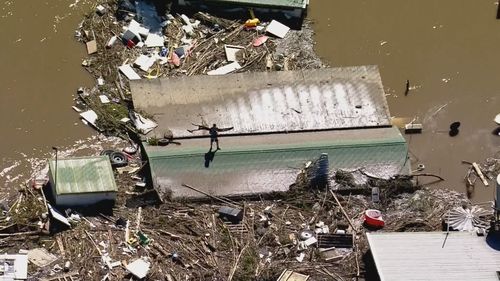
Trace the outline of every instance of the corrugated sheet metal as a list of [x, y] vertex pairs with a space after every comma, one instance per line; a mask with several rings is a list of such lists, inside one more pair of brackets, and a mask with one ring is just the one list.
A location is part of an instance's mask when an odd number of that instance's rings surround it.
[[[446, 232], [420, 232], [415, 233], [366, 233], [370, 245], [371, 251], [377, 267], [381, 281], [420, 280], [424, 281], [440, 280], [470, 280], [498, 281], [497, 273], [500, 269], [500, 253], [489, 246], [486, 242], [485, 237], [478, 237], [475, 233], [459, 232], [450, 232], [447, 239]], [[443, 248], [442, 245], [446, 238], [446, 242]]]
[[56, 191], [58, 195], [70, 194], [87, 193], [104, 192], [117, 191], [117, 187], [115, 181], [114, 176], [108, 156], [99, 156], [95, 157], [84, 157], [64, 159], [58, 159], [57, 164], [57, 179], [55, 179], [55, 171], [56, 167], [54, 158], [49, 161], [51, 177], [52, 180], [56, 181]]
[[396, 128], [381, 128], [340, 131], [323, 131], [325, 132], [224, 137], [220, 138], [221, 151], [216, 152], [213, 162], [209, 163], [209, 168], [204, 168], [205, 154], [209, 149], [210, 143], [209, 139], [196, 139], [182, 140], [179, 146], [175, 145], [164, 147], [145, 146], [149, 161], [155, 186], [166, 192], [171, 191], [174, 197], [200, 197], [200, 194], [181, 186], [183, 183], [191, 185], [213, 194], [226, 196], [264, 193], [274, 191], [286, 191], [294, 183], [299, 172], [306, 162], [317, 159], [323, 153], [328, 153], [330, 169], [356, 169], [362, 167], [370, 174], [386, 177], [407, 172], [407, 148], [404, 139]]
[[309, 130], [390, 126], [390, 116], [379, 72], [377, 66], [362, 66], [358, 67], [330, 68], [302, 71], [245, 73], [220, 76], [201, 76], [131, 81], [131, 90], [135, 107], [154, 115], [159, 125], [151, 134], [162, 135], [170, 129], [176, 138], [208, 135], [205, 131], [190, 133], [186, 130], [195, 128], [191, 123], [200, 124], [204, 120], [208, 126], [215, 123], [220, 127], [235, 127], [228, 134], [244, 134], [274, 132], [288, 132]]
[[205, 2], [220, 3], [237, 3], [246, 5], [265, 6], [272, 6], [292, 8], [306, 8], [307, 5], [309, 1], [307, 0], [205, 0]]

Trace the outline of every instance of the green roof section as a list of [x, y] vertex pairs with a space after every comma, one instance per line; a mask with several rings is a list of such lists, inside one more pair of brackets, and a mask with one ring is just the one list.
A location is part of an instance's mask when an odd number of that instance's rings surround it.
[[286, 168], [290, 166], [300, 167], [308, 161], [315, 160], [323, 153], [328, 153], [331, 162], [330, 167], [334, 169], [344, 169], [361, 168], [368, 165], [379, 165], [388, 163], [403, 167], [406, 154], [406, 147], [404, 143], [376, 143], [361, 145], [337, 145], [333, 144], [329, 145], [321, 146], [317, 144], [309, 143], [298, 147], [287, 149], [280, 148], [272, 149], [262, 147], [262, 149], [250, 149], [246, 151], [224, 151], [216, 153], [214, 164], [207, 171], [203, 166], [203, 162], [199, 159], [203, 159], [206, 151], [198, 151], [198, 153], [183, 153], [176, 155], [164, 155], [153, 152], [149, 155], [150, 163], [156, 175], [164, 175], [189, 171], [199, 171], [204, 174], [208, 172], [216, 174], [229, 173], [241, 170], [277, 170]]
[[[285, 143], [281, 145], [267, 144], [258, 144], [247, 146], [232, 146], [229, 150], [225, 149], [217, 154], [223, 154], [228, 157], [241, 155], [247, 157], [252, 154], [285, 153], [290, 153], [294, 154], [317, 150], [350, 150], [354, 148], [365, 148], [363, 150], [371, 150], [371, 148], [376, 147], [380, 149], [387, 147], [405, 147], [405, 140], [392, 136], [388, 136], [388, 138], [383, 140], [377, 139], [343, 140], [332, 139], [328, 140], [313, 141], [299, 144], [291, 143]], [[182, 150], [159, 150], [151, 149], [151, 146], [147, 146], [149, 150], [147, 148], [149, 158], [177, 158], [175, 159], [204, 155], [207, 149], [203, 147], [188, 147]], [[370, 155], [365, 155], [366, 157]]]
[[57, 195], [90, 193], [115, 192], [118, 190], [115, 182], [114, 175], [108, 156], [94, 156], [90, 157], [82, 157], [63, 159], [57, 159], [57, 180], [56, 177], [56, 162], [54, 158], [49, 161], [49, 166], [52, 180], [55, 182], [56, 193]]
[[276, 7], [301, 8], [306, 8], [309, 3], [309, 0], [205, 0], [205, 2], [209, 2], [221, 4], [224, 3], [249, 5], [254, 6], [267, 6]]
[[[241, 169], [277, 169], [287, 167], [290, 163], [303, 164], [307, 161], [316, 159], [323, 153], [328, 153], [332, 168], [356, 168], [366, 164], [383, 163], [404, 164], [407, 148], [404, 138], [400, 135], [388, 135], [386, 139], [360, 139], [340, 140], [334, 139], [296, 143], [285, 143], [280, 145], [268, 144], [259, 144], [247, 146], [240, 145], [232, 146], [216, 153], [214, 165], [210, 168], [219, 172], [229, 172]], [[146, 149], [153, 170], [163, 173], [170, 173], [178, 171], [205, 169], [200, 163], [200, 159], [202, 159], [207, 151], [207, 147], [190, 147], [180, 150], [155, 150], [150, 147]], [[220, 166], [217, 162], [221, 162]]]
[[181, 141], [181, 145], [176, 146], [158, 147], [145, 145], [155, 185], [172, 191], [172, 197], [197, 197], [181, 187], [183, 183], [199, 187], [207, 187], [205, 191], [217, 195], [236, 195], [274, 191], [285, 191], [295, 181], [296, 177], [306, 162], [317, 160], [322, 153], [328, 153], [331, 172], [337, 169], [355, 170], [361, 168], [371, 175], [387, 178], [395, 174], [409, 174], [408, 147], [398, 128], [391, 128], [364, 129], [268, 135], [219, 137], [222, 150], [216, 152], [213, 160], [207, 169], [204, 165], [205, 155], [209, 149], [209, 139], [194, 139]]

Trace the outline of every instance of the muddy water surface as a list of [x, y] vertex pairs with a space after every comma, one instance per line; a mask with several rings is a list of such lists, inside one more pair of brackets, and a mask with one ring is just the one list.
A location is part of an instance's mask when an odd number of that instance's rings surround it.
[[[439, 174], [447, 180], [437, 185], [465, 192], [463, 180], [467, 167], [461, 161], [481, 161], [500, 150], [500, 138], [491, 133], [497, 127], [492, 120], [500, 110], [500, 20], [496, 20], [497, 4], [490, 0], [459, 1], [445, 0], [383, 0], [379, 1], [341, 0], [330, 1], [312, 0], [309, 15], [315, 22], [317, 49], [321, 57], [334, 66], [374, 64], [379, 65], [392, 116], [407, 117], [424, 124], [424, 134], [407, 136], [410, 147], [413, 164], [422, 163], [427, 167], [424, 172]], [[477, 201], [492, 200], [494, 187], [487, 188], [477, 181], [473, 199]], [[449, 125], [455, 121], [461, 122], [459, 135], [453, 138], [448, 135]], [[409, 79], [412, 89], [405, 97], [405, 81]]]
[[[491, 118], [500, 111], [500, 55], [500, 21], [495, 19], [497, 6], [493, 0], [456, 1], [446, 0], [390, 0], [372, 1], [350, 0], [311, 0], [310, 17], [315, 20], [317, 52], [333, 66], [379, 64], [392, 115], [399, 117], [415, 118], [424, 124], [424, 134], [408, 137], [413, 162], [426, 164], [425, 172], [441, 174], [447, 180], [439, 185], [461, 191], [465, 190], [462, 179], [466, 169], [461, 160], [480, 161], [490, 156], [499, 149], [500, 139], [490, 133], [496, 127]], [[2, 41], [0, 56], [0, 172], [19, 160], [28, 157], [45, 157], [51, 151], [50, 147], [68, 145], [93, 133], [91, 129], [81, 124], [71, 107], [76, 87], [94, 84], [80, 65], [85, 53], [84, 47], [75, 41], [73, 36], [82, 14], [89, 6], [87, 1], [61, 0], [39, 1], [8, 0], [0, 2], [0, 37]], [[475, 200], [491, 200], [494, 188], [485, 188], [478, 182], [475, 194]], [[462, 125], [459, 136], [450, 139], [446, 131], [452, 121], [460, 121]], [[407, 78], [413, 87], [408, 96], [403, 95]], [[0, 186], [8, 186], [3, 176], [0, 180]]]
[[[81, 19], [81, 14], [88, 5], [84, 1], [64, 0], [36, 1], [8, 0], [0, 2], [0, 37], [2, 41], [0, 53], [0, 172], [20, 159], [32, 157], [39, 157], [51, 151], [51, 146], [63, 146], [90, 135], [92, 131], [80, 122], [77, 115], [71, 108], [76, 89], [82, 85], [91, 85], [90, 77], [79, 64], [85, 53], [84, 47], [74, 40], [74, 31]], [[3, 179], [0, 179], [0, 186], [4, 186]]]

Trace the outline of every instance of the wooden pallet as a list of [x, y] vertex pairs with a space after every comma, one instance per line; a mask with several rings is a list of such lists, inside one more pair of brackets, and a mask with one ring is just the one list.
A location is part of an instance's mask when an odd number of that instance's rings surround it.
[[245, 224], [241, 223], [237, 224], [233, 224], [229, 222], [224, 222], [224, 223], [228, 229], [231, 233], [247, 233], [248, 231]]

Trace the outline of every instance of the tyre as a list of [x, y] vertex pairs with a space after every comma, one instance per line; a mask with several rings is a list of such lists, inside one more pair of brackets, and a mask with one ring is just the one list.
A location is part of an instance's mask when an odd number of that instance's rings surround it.
[[126, 155], [124, 153], [120, 152], [114, 152], [109, 155], [112, 167], [123, 167], [128, 165], [128, 159]]
[[102, 156], [106, 156], [110, 157], [110, 155], [114, 152], [116, 151], [113, 150], [104, 150], [99, 154]]
[[161, 146], [165, 146], [169, 144], [170, 142], [170, 140], [165, 138], [160, 139], [158, 141], [158, 145]]

